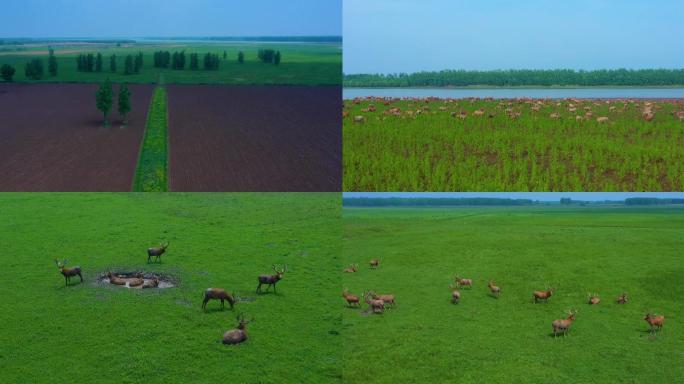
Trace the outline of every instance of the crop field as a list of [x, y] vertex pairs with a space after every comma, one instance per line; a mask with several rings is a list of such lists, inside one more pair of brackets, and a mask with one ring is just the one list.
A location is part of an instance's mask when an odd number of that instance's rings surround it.
[[[533, 383], [581, 382], [677, 383], [684, 374], [682, 366], [684, 336], [682, 303], [684, 270], [682, 260], [684, 209], [667, 207], [645, 208], [609, 207], [600, 208], [522, 207], [465, 207], [457, 208], [344, 208], [343, 264], [359, 263], [358, 273], [344, 273], [343, 285], [358, 296], [366, 289], [396, 296], [396, 307], [381, 314], [368, 314], [364, 303], [360, 309], [344, 308], [344, 381], [351, 383], [441, 382]], [[578, 310], [568, 336], [553, 337], [551, 323], [566, 316], [566, 310]], [[472, 289], [462, 286], [460, 303], [452, 304], [450, 287], [456, 274], [473, 280]], [[666, 318], [663, 331], [651, 335], [644, 317], [647, 310], [661, 314]], [[533, 291], [556, 288], [547, 303], [533, 304]], [[502, 289], [498, 300], [486, 286], [490, 279]], [[625, 305], [616, 304], [616, 297], [625, 291], [630, 299]], [[587, 293], [598, 293], [601, 303], [589, 305]], [[368, 259], [381, 258], [380, 267], [369, 269]], [[347, 305], [339, 296], [339, 307]]]
[[367, 99], [345, 100], [343, 127], [344, 153], [344, 191], [667, 191], [684, 189], [684, 102], [680, 100], [647, 101], [643, 100], [547, 100], [525, 99], [506, 100], [476, 99]]
[[[203, 382], [267, 383], [293, 382], [324, 383], [340, 381], [340, 313], [337, 304], [337, 254], [340, 244], [340, 194], [36, 194], [0, 193], [0, 260], [8, 278], [2, 279], [0, 309], [0, 368], [4, 382], [69, 383], [86, 376], [91, 383], [134, 383]], [[129, 289], [99, 282], [100, 274], [110, 270], [156, 272], [176, 277], [177, 287], [162, 289]], [[240, 296], [235, 308], [220, 310], [218, 301], [209, 301], [206, 311], [201, 309], [203, 291], [209, 287], [221, 287]], [[277, 293], [255, 294], [258, 275], [272, 273], [271, 264], [287, 264], [287, 270], [277, 286]], [[221, 344], [222, 333], [236, 326], [239, 312], [254, 320], [247, 327], [248, 340], [238, 346]], [[82, 284], [76, 276], [68, 287], [52, 259], [68, 259], [68, 266], [80, 265], [85, 280]], [[160, 263], [147, 263], [147, 248], [166, 241], [170, 244]]]
[[[169, 84], [224, 84], [247, 85], [340, 85], [342, 80], [342, 52], [340, 44], [285, 44], [263, 43], [203, 43], [169, 42], [150, 43], [143, 42], [117, 46], [113, 44], [62, 44], [52, 46], [58, 62], [58, 75], [53, 77], [46, 72], [40, 82], [75, 82], [82, 83], [101, 82], [108, 78], [114, 82], [143, 83], [155, 83], [161, 74]], [[218, 53], [221, 60], [218, 71], [203, 70], [200, 56], [200, 69], [192, 71], [187, 63], [184, 70], [162, 69], [153, 67], [153, 53], [161, 50], [173, 52], [197, 53], [201, 56], [207, 53]], [[14, 66], [17, 70], [13, 81], [24, 82], [35, 82], [24, 75], [24, 65], [33, 58], [41, 58], [47, 66], [48, 48], [45, 44], [13, 51], [11, 46], [0, 52], [0, 65], [7, 64]], [[103, 72], [78, 72], [76, 58], [81, 53], [97, 53], [103, 54]], [[143, 52], [143, 68], [140, 73], [124, 75], [125, 56], [129, 54], [135, 55], [139, 52]], [[282, 55], [282, 62], [277, 66], [263, 63], [258, 60], [257, 53], [259, 49], [278, 49]], [[112, 54], [116, 55], [117, 73], [112, 73], [109, 69], [109, 61]], [[241, 50], [245, 56], [244, 63], [240, 64], [237, 59]], [[223, 60], [224, 50], [228, 56]]]
[[66, 84], [0, 84], [0, 176], [0, 191], [130, 191], [138, 158], [138, 154], [146, 119], [152, 87], [145, 85], [130, 86], [132, 107], [127, 126], [123, 129], [117, 115], [112, 113], [112, 125], [106, 128], [102, 124], [102, 114], [97, 110], [94, 98], [96, 85]]
[[143, 142], [141, 146], [141, 150], [133, 188], [133, 192], [164, 192], [168, 191], [168, 145], [167, 120], [168, 116], [166, 94], [166, 89], [163, 87], [157, 87], [154, 92], [148, 117]]
[[341, 91], [339, 87], [287, 87], [269, 86], [245, 87], [168, 85], [169, 117], [169, 188], [173, 191], [339, 191], [341, 187], [341, 140], [339, 111]]

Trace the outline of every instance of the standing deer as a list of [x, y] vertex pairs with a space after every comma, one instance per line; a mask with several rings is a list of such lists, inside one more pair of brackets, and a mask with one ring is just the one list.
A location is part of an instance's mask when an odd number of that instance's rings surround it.
[[382, 300], [374, 299], [373, 300], [372, 296], [370, 292], [364, 292], [364, 297], [365, 301], [369, 306], [372, 309], [373, 313], [379, 314], [383, 312], [385, 308], [384, 306], [384, 302]]
[[360, 306], [360, 299], [359, 297], [349, 293], [347, 288], [345, 288], [342, 295], [347, 302], [349, 307], [353, 305]]
[[650, 333], [654, 333], [658, 331], [661, 331], [663, 327], [665, 318], [661, 315], [652, 315], [648, 312], [644, 318], [644, 320], [648, 322], [650, 326], [650, 330], [649, 331]]
[[259, 284], [256, 290], [256, 293], [260, 293], [262, 284], [268, 284], [267, 293], [272, 285], [274, 289], [274, 293], [276, 293], [276, 283], [282, 279], [283, 275], [287, 270], [287, 265], [280, 269], [279, 270], [275, 264], [271, 266], [275, 274], [271, 275], [260, 275], [258, 278]]
[[223, 344], [238, 344], [243, 342], [247, 340], [246, 326], [254, 319], [246, 320], [244, 314], [240, 313], [237, 317], [238, 324], [236, 329], [230, 330], [224, 333], [222, 341]]
[[80, 266], [76, 266], [72, 268], [66, 268], [66, 264], [69, 262], [66, 259], [60, 262], [55, 258], [55, 262], [60, 272], [65, 278], [65, 285], [68, 285], [70, 282], [70, 278], [77, 275], [80, 277], [81, 282], [83, 282], [83, 279]]
[[219, 288], [207, 288], [204, 293], [204, 297], [202, 305], [202, 309], [206, 309], [206, 304], [207, 306], [208, 301], [213, 299], [221, 301], [221, 309], [224, 309], [225, 305], [224, 306], [224, 301], [228, 301], [231, 309], [233, 309], [234, 305], [237, 301], [234, 294], [229, 294], [226, 290]]
[[380, 261], [379, 259], [374, 259], [370, 261], [370, 266], [371, 268], [375, 268], [379, 267]]
[[591, 305], [596, 305], [600, 303], [600, 299], [598, 295], [599, 294], [593, 293], [595, 294], [588, 294], [588, 304]]
[[535, 291], [533, 292], [534, 302], [536, 303], [540, 300], [545, 300], [543, 301], [547, 302], [549, 297], [551, 297], [553, 293], [553, 289], [549, 289], [546, 291]]
[[161, 264], [161, 257], [165, 252], [169, 244], [169, 242], [165, 243], [167, 244], [162, 244], [161, 243], [159, 247], [156, 247], [148, 248], [147, 253], [148, 251], [148, 258], [147, 262], [150, 263], [151, 256], [152, 257], [156, 257], [155, 262], [159, 261]]
[[460, 292], [456, 289], [457, 287], [452, 284], [451, 286], [450, 284], [450, 288], [452, 291], [452, 300], [451, 300], [453, 304], [458, 304], [460, 301]]
[[457, 287], [466, 286], [470, 288], [472, 288], [472, 279], [470, 279], [460, 278], [457, 274], [455, 277], [455, 282], [457, 286]]
[[353, 273], [357, 272], [358, 268], [358, 264], [351, 264], [349, 267], [343, 270], [344, 273]]
[[383, 302], [385, 306], [389, 306], [393, 308], [395, 307], [395, 296], [390, 294], [383, 295], [379, 295], [372, 291], [368, 292], [370, 293], [373, 299], [383, 301]]
[[555, 338], [559, 332], [565, 336], [569, 331], [571, 325], [575, 318], [576, 311], [569, 311], [567, 319], [560, 319], [552, 321], [553, 334]]
[[628, 300], [627, 294], [623, 292], [620, 296], [618, 296], [617, 300], [616, 300], [618, 304], [626, 304]]
[[497, 298], [499, 297], [500, 293], [500, 287], [494, 285], [493, 281], [490, 280], [488, 283], [488, 286], [492, 294]]

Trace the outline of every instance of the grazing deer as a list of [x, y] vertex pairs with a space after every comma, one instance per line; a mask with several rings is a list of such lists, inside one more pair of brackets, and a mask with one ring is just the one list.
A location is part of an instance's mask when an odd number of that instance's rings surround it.
[[287, 265], [284, 266], [284, 268], [278, 269], [275, 263], [272, 267], [273, 271], [277, 273], [270, 275], [260, 275], [258, 278], [259, 284], [256, 290], [256, 293], [260, 293], [262, 284], [268, 284], [267, 293], [272, 285], [274, 289], [274, 293], [276, 293], [276, 283], [283, 278], [283, 274], [287, 271]]
[[373, 299], [371, 293], [369, 292], [364, 292], [364, 299], [366, 303], [367, 303], [374, 313], [379, 314], [383, 312], [385, 308], [383, 300], [375, 299]]
[[370, 266], [371, 268], [375, 268], [379, 267], [380, 261], [379, 259], [374, 259], [370, 261]]
[[166, 244], [162, 244], [161, 243], [159, 247], [156, 247], [148, 248], [147, 253], [148, 251], [148, 258], [147, 262], [150, 263], [151, 256], [152, 257], [156, 257], [155, 262], [158, 261], [161, 263], [161, 257], [165, 252], [169, 244], [168, 241]]
[[230, 330], [224, 333], [222, 341], [223, 344], [238, 344], [243, 342], [247, 340], [247, 336], [246, 327], [253, 319], [248, 320], [244, 318], [244, 314], [240, 313], [237, 317], [238, 324], [236, 329]]
[[371, 297], [376, 300], [380, 300], [384, 302], [385, 306], [389, 305], [393, 308], [395, 305], [395, 296], [390, 294], [384, 295], [379, 295], [374, 292], [375, 291], [370, 291]]
[[360, 306], [360, 298], [357, 296], [353, 295], [348, 292], [348, 289], [345, 288], [342, 295], [347, 302], [349, 307], [353, 305]]
[[620, 296], [618, 296], [617, 300], [616, 300], [618, 304], [626, 304], [628, 300], [627, 294], [623, 292]]
[[228, 301], [231, 309], [233, 309], [235, 302], [236, 304], [235, 294], [229, 294], [226, 290], [219, 288], [207, 288], [204, 293], [204, 297], [202, 305], [202, 309], [206, 309], [206, 304], [207, 306], [208, 301], [213, 299], [221, 301], [221, 309], [224, 309], [224, 301]]
[[457, 287], [466, 286], [470, 288], [472, 288], [472, 279], [468, 279], [460, 278], [457, 274], [455, 277], [455, 282], [457, 286]]
[[554, 337], [556, 337], [559, 332], [563, 334], [564, 336], [568, 333], [573, 321], [575, 320], [576, 311], [569, 311], [567, 319], [560, 319], [552, 321], [552, 325]]
[[661, 315], [652, 315], [648, 312], [644, 318], [644, 320], [648, 322], [650, 326], [650, 331], [648, 332], [653, 333], [657, 331], [661, 331], [663, 327], [665, 318]]
[[533, 292], [534, 302], [536, 303], [540, 300], [548, 301], [548, 298], [552, 296], [553, 292], [553, 289], [550, 289], [546, 291], [535, 291]]
[[55, 259], [55, 262], [60, 272], [65, 278], [65, 285], [68, 285], [70, 282], [70, 278], [77, 275], [80, 277], [81, 282], [83, 282], [83, 279], [80, 266], [76, 266], [72, 268], [66, 268], [66, 264], [69, 262], [66, 259], [61, 262]]
[[500, 294], [500, 287], [494, 285], [493, 281], [490, 280], [488, 283], [488, 286], [491, 292], [494, 296], [498, 298]]
[[343, 270], [344, 273], [353, 273], [357, 272], [358, 268], [358, 264], [351, 264], [349, 267]]
[[599, 294], [593, 293], [595, 294], [588, 294], [588, 304], [591, 305], [595, 305], [600, 303], [600, 299], [598, 295]]

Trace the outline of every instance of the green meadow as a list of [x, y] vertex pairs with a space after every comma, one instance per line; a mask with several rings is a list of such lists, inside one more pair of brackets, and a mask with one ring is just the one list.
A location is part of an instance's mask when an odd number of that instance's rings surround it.
[[[54, 45], [53, 48], [58, 61], [58, 75], [52, 78], [47, 69], [47, 45], [33, 46], [23, 50], [8, 50], [0, 51], [0, 65], [7, 64], [14, 66], [16, 70], [14, 82], [36, 82], [25, 77], [24, 70], [25, 63], [34, 58], [43, 59], [45, 74], [39, 82], [73, 82], [82, 83], [101, 82], [108, 78], [114, 82], [143, 83], [156, 83], [160, 75], [168, 84], [219, 84], [244, 85], [340, 85], [342, 76], [342, 52], [340, 44], [315, 44], [293, 43], [282, 44], [266, 43], [217, 43], [171, 41], [156, 43], [135, 43], [118, 46], [114, 44], [70, 45]], [[160, 50], [174, 52], [186, 51], [186, 66], [184, 70], [177, 70], [153, 67], [153, 53]], [[97, 53], [103, 54], [103, 72], [78, 72], [76, 58], [81, 53]], [[143, 53], [143, 67], [139, 74], [124, 75], [125, 56], [129, 54], [137, 55], [139, 51]], [[265, 64], [258, 60], [257, 53], [259, 49], [273, 49], [281, 52], [282, 60], [279, 65]], [[218, 54], [221, 60], [218, 70], [202, 70], [202, 56], [206, 53]], [[189, 53], [199, 53], [199, 70], [189, 70]], [[110, 55], [116, 55], [117, 73], [110, 72]], [[241, 50], [245, 56], [244, 63], [238, 63], [238, 54]], [[223, 51], [227, 52], [227, 59], [223, 59]]]
[[[0, 369], [2, 382], [67, 383], [83, 380], [93, 383], [231, 382], [236, 383], [337, 382], [341, 374], [341, 350], [338, 267], [340, 194], [180, 194], [109, 193], [27, 194], [0, 194], [0, 262], [4, 269], [0, 307]], [[176, 278], [175, 288], [135, 290], [99, 283], [100, 274], [109, 270], [156, 272]], [[218, 301], [211, 301], [206, 311], [201, 310], [202, 294], [207, 287], [222, 287], [242, 298], [233, 309], [220, 310]], [[283, 279], [277, 285], [277, 293], [256, 295], [257, 275], [270, 273], [272, 263], [289, 265]], [[247, 327], [249, 339], [241, 345], [229, 346], [219, 342], [224, 332], [237, 326], [236, 317], [241, 311], [254, 320]], [[81, 265], [85, 280], [81, 284], [76, 276], [67, 287], [52, 259], [68, 259], [68, 266]], [[160, 263], [147, 264], [147, 248], [164, 241], [171, 242]]]
[[[396, 307], [381, 314], [367, 314], [365, 303], [361, 309], [347, 308], [341, 296], [338, 305], [344, 309], [344, 381], [350, 383], [571, 383], [675, 383], [684, 378], [684, 331], [680, 321], [684, 316], [682, 301], [684, 208], [572, 207], [464, 207], [460, 208], [344, 208], [343, 264], [359, 263], [358, 273], [344, 273], [343, 284], [355, 295], [367, 290], [396, 295]], [[568, 336], [553, 338], [551, 323], [573, 308], [578, 314]], [[451, 304], [451, 286], [455, 274], [473, 279], [473, 289], [462, 288], [460, 304]], [[666, 316], [663, 332], [652, 336], [643, 318], [648, 310]], [[532, 292], [553, 286], [555, 293], [546, 303], [533, 304]], [[491, 278], [502, 290], [498, 299], [491, 295], [486, 284]], [[587, 293], [599, 293], [601, 304], [588, 306]], [[615, 297], [626, 291], [630, 300], [626, 305], [618, 305]], [[373, 258], [381, 259], [380, 268], [370, 269], [367, 261]]]

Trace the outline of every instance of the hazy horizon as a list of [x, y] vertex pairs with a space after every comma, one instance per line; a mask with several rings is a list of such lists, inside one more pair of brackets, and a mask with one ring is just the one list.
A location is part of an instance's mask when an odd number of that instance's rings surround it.
[[542, 0], [523, 0], [516, 2], [501, 0], [484, 0], [476, 2], [460, 0], [424, 0], [418, 4], [411, 0], [345, 0], [343, 5], [344, 74], [373, 73], [388, 74], [446, 70], [555, 69], [676, 69], [684, 67], [684, 47], [675, 36], [684, 36], [684, 23], [680, 22], [684, 11], [684, 2], [673, 0], [656, 0], [648, 2], [636, 0], [579, 0], [572, 2], [549, 2]]
[[492, 198], [528, 199], [540, 201], [558, 201], [562, 198], [570, 198], [574, 200], [591, 201], [622, 201], [628, 198], [636, 197], [663, 198], [675, 198], [684, 199], [684, 192], [645, 192], [641, 193], [635, 192], [527, 192], [343, 192], [343, 198], [390, 198], [395, 197], [406, 198]]

